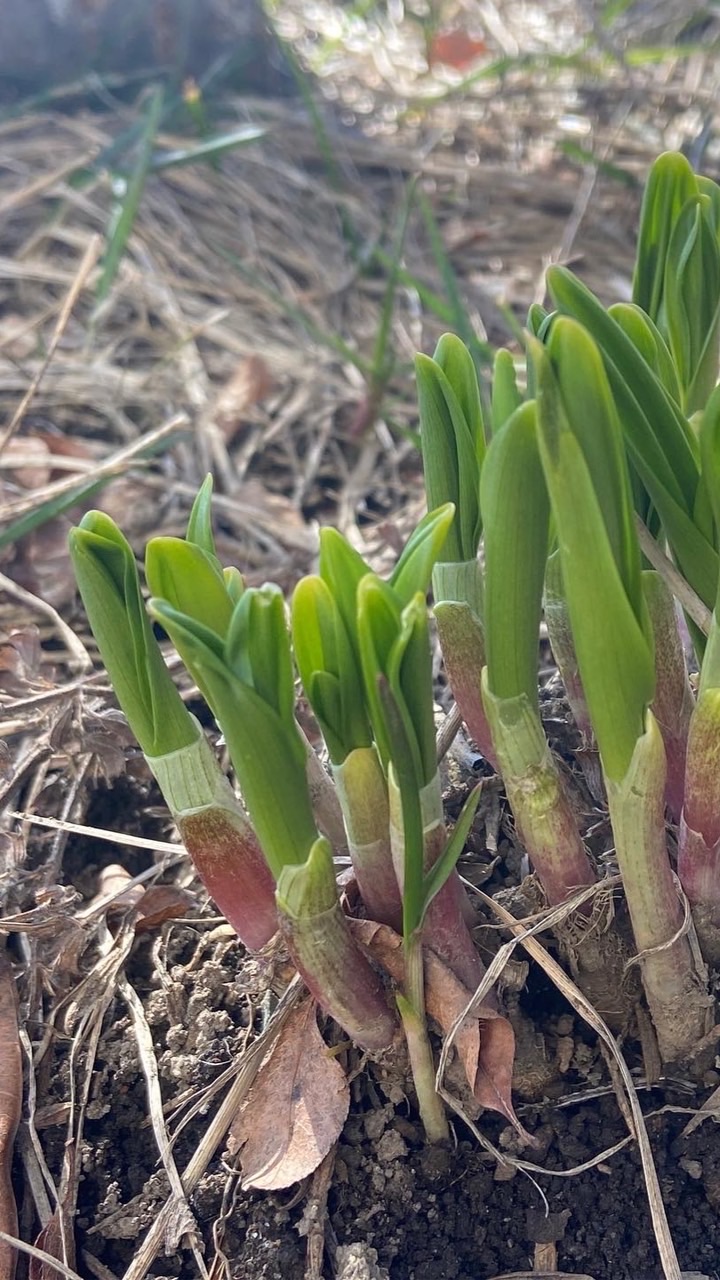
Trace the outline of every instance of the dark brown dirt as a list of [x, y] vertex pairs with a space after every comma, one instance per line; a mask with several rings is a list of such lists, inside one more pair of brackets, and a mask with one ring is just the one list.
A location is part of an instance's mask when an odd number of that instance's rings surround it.
[[[329, 1204], [328, 1246], [358, 1242], [370, 1244], [391, 1280], [474, 1280], [531, 1267], [534, 1243], [557, 1242], [560, 1269], [589, 1273], [597, 1280], [661, 1280], [638, 1155], [630, 1148], [601, 1166], [569, 1180], [540, 1175], [536, 1184], [521, 1172], [508, 1181], [496, 1180], [493, 1162], [461, 1130], [455, 1151], [427, 1148], [407, 1107], [373, 1109], [366, 1096], [351, 1115], [339, 1145]], [[712, 1120], [685, 1141], [679, 1135], [687, 1117], [665, 1113], [649, 1118], [649, 1130], [674, 1240], [683, 1266], [714, 1278], [720, 1253], [720, 1135]], [[79, 1232], [89, 1249], [113, 1270], [122, 1270], [131, 1259], [134, 1240], [85, 1235], [93, 1220], [99, 1188], [110, 1169], [121, 1198], [141, 1195], [145, 1227], [153, 1218], [153, 1203], [145, 1180], [152, 1178], [156, 1158], [145, 1118], [142, 1084], [121, 1083], [114, 1074], [112, 1113], [89, 1127], [87, 1138], [94, 1155], [85, 1176]], [[304, 1205], [289, 1193], [240, 1195], [230, 1215], [223, 1249], [235, 1280], [304, 1280], [305, 1247], [299, 1233]], [[564, 1107], [544, 1104], [522, 1119], [543, 1142], [537, 1161], [550, 1171], [580, 1165], [625, 1135], [614, 1099], [606, 1095], [590, 1103]], [[207, 1228], [218, 1215], [225, 1176], [217, 1163], [192, 1201], [201, 1227]], [[155, 1263], [151, 1276], [182, 1277], [196, 1274], [189, 1258], [184, 1268], [177, 1255]], [[659, 1089], [647, 1096], [648, 1106], [660, 1106], [665, 1099]], [[482, 1125], [490, 1137], [498, 1139], [499, 1125], [493, 1120]], [[111, 1230], [122, 1230], [122, 1217]]]
[[[522, 1003], [553, 1049], [561, 1036], [570, 1049], [553, 1098], [519, 1105], [520, 1120], [539, 1141], [538, 1151], [523, 1153], [548, 1174], [500, 1176], [492, 1159], [460, 1123], [455, 1150], [425, 1147], [412, 1103], [369, 1068], [354, 1080], [351, 1114], [338, 1145], [328, 1205], [326, 1274], [331, 1276], [336, 1246], [357, 1243], [375, 1250], [382, 1280], [477, 1280], [531, 1268], [535, 1243], [556, 1242], [560, 1270], [587, 1273], [597, 1280], [662, 1280], [638, 1156], [633, 1145], [577, 1177], [550, 1177], [550, 1172], [579, 1167], [625, 1137], [626, 1131], [596, 1046], [555, 992], [533, 976]], [[258, 1027], [269, 975], [244, 961], [241, 949], [225, 935], [218, 940], [200, 909], [194, 922], [166, 926], [165, 935], [138, 939], [127, 966], [128, 976], [142, 999], [152, 1031], [164, 1097], [170, 1102], [207, 1087], [238, 1054], [251, 1020]], [[127, 1009], [118, 998], [108, 1012], [93, 1075], [81, 1157], [82, 1165], [77, 1221], [79, 1274], [98, 1275], [95, 1259], [113, 1276], [122, 1275], [168, 1194], [148, 1116], [146, 1091]], [[720, 1131], [710, 1118], [687, 1139], [680, 1137], [689, 1115], [718, 1081], [712, 1072], [698, 1094], [677, 1082], [640, 1092], [670, 1223], [682, 1267], [715, 1278], [720, 1257]], [[213, 1253], [213, 1227], [223, 1217], [222, 1247], [232, 1280], [304, 1280], [306, 1244], [300, 1232], [311, 1186], [276, 1194], [240, 1192], [232, 1171], [219, 1152], [191, 1201], [209, 1261]], [[148, 833], [148, 810], [132, 824], [132, 803], [153, 798], [127, 779], [112, 794], [102, 789], [88, 816], [109, 822], [111, 801], [123, 797], [123, 824]], [[98, 847], [78, 839], [65, 852], [67, 878], [87, 894], [97, 874]], [[69, 1045], [57, 1038], [38, 1112], [67, 1098]], [[148, 1275], [176, 1280], [196, 1280], [197, 1267], [189, 1251], [158, 1258]], [[181, 1132], [173, 1151], [180, 1170], [190, 1157], [207, 1120], [200, 1115]], [[64, 1129], [48, 1124], [41, 1135], [51, 1170], [60, 1170]], [[500, 1118], [484, 1113], [481, 1130], [500, 1150], [512, 1143], [512, 1133]], [[135, 873], [147, 864], [148, 854], [138, 853], [127, 868]]]

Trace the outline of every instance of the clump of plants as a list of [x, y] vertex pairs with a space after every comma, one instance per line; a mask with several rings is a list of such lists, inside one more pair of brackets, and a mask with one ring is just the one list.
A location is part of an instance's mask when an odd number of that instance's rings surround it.
[[[583, 750], [599, 756], [621, 892], [599, 926], [591, 894], [556, 940], [580, 985], [603, 994], [618, 1021], [632, 1028], [634, 1001], [646, 1001], [662, 1063], [691, 1063], [714, 1024], [706, 967], [720, 959], [720, 644], [716, 603], [720, 541], [720, 187], [696, 175], [681, 155], [664, 155], [652, 168], [643, 205], [632, 301], [605, 308], [571, 271], [556, 266], [547, 273], [551, 310], [532, 308], [525, 366], [499, 351], [486, 406], [468, 348], [451, 334], [417, 364], [420, 425], [429, 513], [412, 533], [389, 579], [380, 578], [335, 529], [321, 531], [318, 572], [300, 581], [289, 602], [275, 585], [247, 588], [238, 569], [219, 564], [212, 533], [210, 481], [197, 494], [185, 538], [154, 538], [145, 551], [146, 603], [129, 543], [108, 516], [91, 511], [70, 536], [78, 585], [110, 679], [202, 881], [247, 948], [258, 951], [279, 934], [309, 993], [349, 1039], [372, 1055], [407, 1055], [427, 1138], [443, 1142], [449, 1127], [437, 1085], [432, 1028], [444, 1030], [473, 994], [486, 973], [471, 932], [472, 912], [456, 866], [474, 819], [480, 788], [472, 790], [452, 831], [445, 821], [436, 747], [428, 591], [450, 684], [470, 736], [500, 776], [533, 872], [537, 906], [559, 906], [583, 889], [613, 897], [585, 843], [565, 764], [550, 751], [538, 691], [538, 638], [543, 608]], [[513, 1117], [508, 1084], [514, 1035], [493, 992], [474, 1014], [481, 1036], [467, 1079], [469, 1097]], [[152, 624], [166, 631], [224, 735], [239, 793], [225, 776], [203, 730], [186, 709], [163, 660]], [[318, 794], [316, 761], [295, 717], [298, 678], [324, 739], [328, 768]], [[356, 892], [339, 890], [336, 856], [349, 853]], [[628, 970], [643, 983], [617, 1001]]]

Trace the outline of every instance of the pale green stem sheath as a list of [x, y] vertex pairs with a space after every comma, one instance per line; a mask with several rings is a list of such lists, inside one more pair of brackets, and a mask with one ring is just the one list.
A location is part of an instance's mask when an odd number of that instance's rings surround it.
[[524, 694], [509, 698], [498, 698], [490, 692], [486, 668], [483, 672], [483, 696], [501, 775], [522, 841], [550, 905], [557, 905], [578, 889], [594, 883], [596, 875], [583, 844], [569, 798], [547, 742], [537, 709]]
[[548, 557], [543, 602], [543, 611], [553, 656], [561, 676], [569, 704], [584, 747], [594, 742], [594, 735], [580, 674], [567, 603], [562, 587], [562, 579], [558, 552]]
[[321, 761], [303, 732], [299, 730], [306, 752], [306, 775], [312, 810], [319, 829], [327, 838], [335, 852], [339, 854], [345, 845], [345, 834], [342, 809], [333, 782], [325, 770]]
[[687, 935], [675, 937], [682, 930], [683, 912], [668, 858], [665, 830], [665, 757], [662, 736], [652, 712], [647, 712], [644, 732], [638, 739], [626, 774], [619, 782], [606, 778], [609, 808], [617, 856], [641, 964], [644, 988], [657, 1033], [662, 1061], [670, 1063], [687, 1059], [709, 1028], [710, 1002], [698, 975]]
[[[430, 947], [449, 967], [470, 991], [474, 991], [484, 976], [485, 970], [465, 921], [464, 908], [465, 892], [457, 872], [453, 871], [427, 908], [422, 933], [422, 943]], [[444, 822], [440, 778], [438, 774], [420, 792], [423, 823], [424, 866], [425, 872], [433, 865], [445, 847], [447, 837]], [[389, 783], [391, 843], [396, 874], [401, 888], [403, 883], [405, 841], [400, 793], [391, 773]]]
[[689, 682], [683, 647], [679, 631], [674, 597], [665, 582], [657, 572], [645, 571], [642, 577], [644, 594], [653, 631], [656, 684], [652, 710], [663, 736], [667, 765], [665, 796], [667, 806], [674, 821], [679, 822], [683, 806], [688, 738], [695, 702]]
[[417, 931], [405, 940], [404, 952], [405, 964], [405, 996], [398, 995], [397, 1000], [406, 1037], [412, 1074], [416, 1090], [419, 1110], [428, 1141], [432, 1143], [440, 1143], [449, 1140], [449, 1127], [443, 1102], [436, 1090], [435, 1083], [435, 1066], [426, 1023], [422, 939]]
[[357, 748], [349, 753], [341, 764], [332, 766], [337, 794], [344, 817], [348, 847], [358, 887], [370, 919], [387, 924], [397, 932], [402, 931], [402, 904], [399, 885], [395, 872], [390, 841], [388, 792], [386, 780], [375, 746]]
[[188, 745], [161, 756], [145, 757], [174, 819], [188, 853], [202, 882], [245, 946], [258, 951], [274, 935], [278, 927], [274, 881], [251, 825], [233, 791], [199, 725], [195, 722], [198, 737]]
[[454, 698], [469, 732], [482, 755], [496, 768], [492, 738], [483, 707], [480, 679], [485, 660], [485, 644], [482, 620], [483, 612], [482, 572], [477, 560], [456, 563], [448, 562], [437, 564], [433, 572], [434, 613], [445, 667]]
[[353, 936], [339, 901], [331, 848], [325, 839], [319, 838], [313, 846], [305, 863], [286, 866], [279, 876], [276, 896], [280, 926], [292, 958], [307, 987], [324, 1011], [335, 1019], [353, 1041], [369, 1052], [381, 1052], [391, 1047], [398, 1024], [388, 1004], [380, 977]]
[[678, 874], [693, 911], [693, 916], [705, 957], [713, 964], [720, 964], [720, 688], [709, 688], [700, 692], [690, 726], [687, 754], [684, 806], [679, 829]]

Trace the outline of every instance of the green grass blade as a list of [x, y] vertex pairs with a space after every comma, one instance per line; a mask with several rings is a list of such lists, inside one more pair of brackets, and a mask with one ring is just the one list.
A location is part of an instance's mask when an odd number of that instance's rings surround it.
[[215, 136], [204, 141], [171, 151], [161, 152], [152, 157], [148, 166], [149, 171], [158, 172], [206, 161], [213, 161], [230, 152], [260, 140], [267, 135], [267, 130], [258, 126], [246, 125], [236, 130]]
[[97, 299], [99, 303], [106, 298], [111, 288], [134, 226], [151, 163], [153, 147], [162, 115], [164, 98], [163, 89], [156, 89], [150, 99], [139, 144], [137, 159], [132, 173], [126, 184], [123, 201], [118, 205], [105, 251], [103, 268], [97, 287]]

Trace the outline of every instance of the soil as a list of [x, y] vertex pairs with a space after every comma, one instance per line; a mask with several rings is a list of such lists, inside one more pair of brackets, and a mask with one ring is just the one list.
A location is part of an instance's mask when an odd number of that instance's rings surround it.
[[[354, 1075], [351, 1112], [333, 1156], [325, 1226], [326, 1274], [366, 1280], [481, 1280], [531, 1269], [536, 1244], [555, 1244], [559, 1271], [592, 1276], [593, 1280], [661, 1280], [639, 1155], [633, 1144], [574, 1177], [553, 1177], [550, 1173], [577, 1169], [627, 1137], [627, 1131], [594, 1040], [554, 989], [532, 972], [520, 1004], [564, 1064], [545, 1097], [517, 1104], [519, 1118], [538, 1143], [537, 1150], [519, 1153], [548, 1172], [529, 1174], [500, 1166], [459, 1121], [452, 1150], [425, 1145], [413, 1101], [375, 1067], [352, 1055], [346, 1064]], [[213, 917], [201, 894], [192, 922], [175, 922], [136, 940], [126, 964], [126, 975], [141, 998], [152, 1033], [167, 1115], [181, 1114], [184, 1101], [203, 1092], [234, 1061], [252, 1026], [258, 1030], [274, 1000], [270, 986], [279, 974], [250, 960]], [[166, 1200], [168, 1191], [148, 1114], [147, 1093], [127, 1005], [115, 995], [105, 1018], [94, 1069], [82, 1144], [77, 1220], [78, 1270], [82, 1276], [120, 1276], [131, 1263], [138, 1243]], [[315, 1198], [314, 1180], [280, 1193], [242, 1192], [234, 1163], [219, 1151], [190, 1200], [208, 1263], [216, 1251], [229, 1261], [223, 1274], [236, 1280], [306, 1280], [307, 1221]], [[682, 1267], [716, 1277], [720, 1245], [720, 1133], [712, 1117], [683, 1138], [686, 1121], [720, 1077], [711, 1071], [698, 1093], [683, 1080], [640, 1091], [665, 1204]], [[53, 1174], [60, 1174], [65, 1131], [52, 1112], [68, 1098], [70, 1040], [60, 1036], [43, 1073], [46, 1084], [37, 1100], [44, 1150]], [[161, 834], [146, 787], [126, 778], [112, 788], [98, 787], [87, 819], [111, 827], [121, 814], [124, 831]], [[113, 852], [81, 838], [71, 841], [64, 858], [68, 881], [87, 894]], [[195, 1280], [198, 1266], [189, 1250], [159, 1256], [147, 1275], [175, 1280]], [[181, 1170], [191, 1157], [208, 1118], [203, 1113], [180, 1128], [173, 1154]], [[497, 1149], [518, 1153], [513, 1132], [501, 1118], [485, 1112], [479, 1121], [482, 1132]], [[344, 1246], [360, 1246], [355, 1269], [335, 1270]], [[148, 865], [148, 854], [125, 852], [126, 869], [134, 875]], [[91, 947], [83, 958], [83, 970], [93, 959]]]

